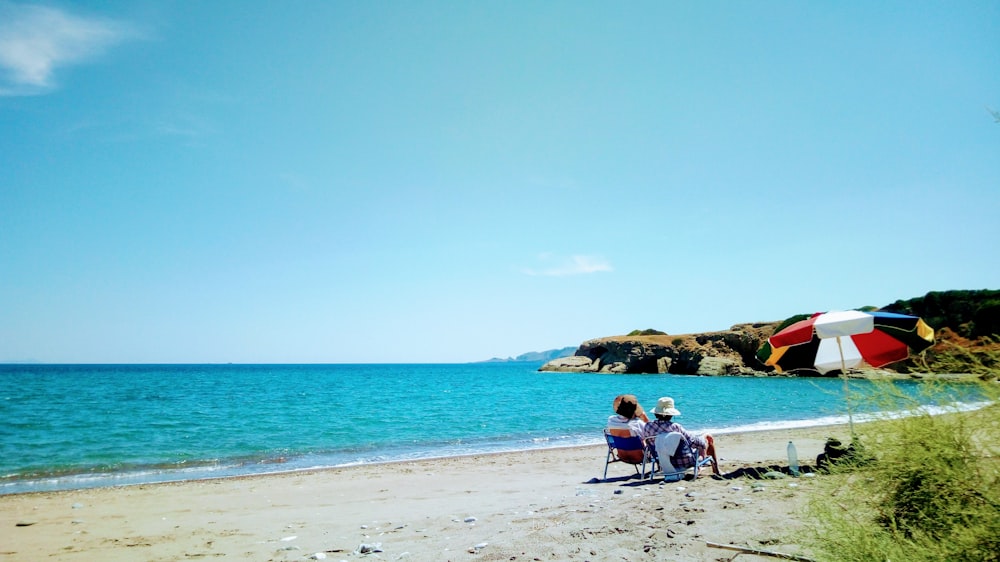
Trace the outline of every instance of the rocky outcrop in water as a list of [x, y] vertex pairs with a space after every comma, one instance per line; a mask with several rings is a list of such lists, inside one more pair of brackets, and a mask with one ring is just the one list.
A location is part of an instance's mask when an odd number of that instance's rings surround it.
[[626, 373], [663, 373], [701, 375], [767, 375], [754, 355], [779, 322], [737, 324], [725, 331], [680, 335], [646, 335], [605, 337], [586, 341], [577, 350], [573, 356], [556, 359], [541, 366], [540, 371]]

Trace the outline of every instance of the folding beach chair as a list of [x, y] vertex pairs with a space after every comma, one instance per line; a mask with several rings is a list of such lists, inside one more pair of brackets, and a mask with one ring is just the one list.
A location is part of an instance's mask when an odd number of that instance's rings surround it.
[[[652, 479], [662, 476], [665, 482], [672, 482], [682, 480], [689, 469], [674, 467], [670, 460], [685, 439], [680, 432], [672, 432], [655, 435], [652, 439], [652, 443], [648, 443], [656, 453], [651, 459], [651, 468], [648, 479]], [[706, 456], [696, 460], [692, 469], [694, 478], [697, 478], [700, 467], [713, 462], [712, 457]]]
[[[608, 447], [603, 479], [607, 481], [607, 473], [608, 467], [611, 463], [620, 462], [631, 464], [640, 477], [644, 477], [647, 463], [651, 461], [651, 454], [643, 445], [642, 439], [636, 436], [617, 434], [618, 430], [605, 429], [604, 434]], [[642, 466], [641, 471], [638, 465]]]

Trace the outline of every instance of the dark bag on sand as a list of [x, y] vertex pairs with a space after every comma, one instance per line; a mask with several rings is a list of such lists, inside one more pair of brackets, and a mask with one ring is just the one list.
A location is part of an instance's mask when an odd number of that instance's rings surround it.
[[844, 447], [840, 441], [834, 438], [828, 438], [824, 446], [824, 452], [817, 456], [816, 463], [817, 469], [823, 470], [828, 469], [830, 465], [836, 463], [838, 460], [851, 455], [852, 447]]
[[875, 462], [875, 458], [867, 452], [865, 448], [861, 442], [852, 443], [846, 447], [838, 440], [834, 438], [828, 438], [824, 447], [824, 452], [817, 457], [817, 469], [825, 470], [829, 470], [832, 465], [840, 463], [849, 464], [849, 466], [856, 467], [865, 465]]

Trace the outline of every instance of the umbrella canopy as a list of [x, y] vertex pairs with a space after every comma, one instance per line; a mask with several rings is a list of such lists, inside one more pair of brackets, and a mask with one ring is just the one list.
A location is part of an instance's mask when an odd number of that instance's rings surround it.
[[778, 372], [797, 369], [814, 368], [822, 373], [837, 369], [841, 370], [844, 382], [845, 402], [852, 436], [854, 431], [846, 369], [864, 364], [877, 368], [906, 358], [911, 350], [919, 352], [931, 346], [934, 340], [934, 332], [923, 320], [917, 317], [885, 312], [834, 311], [825, 313], [818, 313], [807, 319], [796, 322], [772, 335], [756, 355], [766, 365], [775, 367]]
[[863, 364], [877, 368], [906, 358], [911, 351], [920, 352], [934, 344], [934, 330], [918, 317], [885, 312], [833, 311], [825, 313], [818, 313], [807, 319], [795, 323], [772, 335], [756, 355], [766, 365], [774, 367], [779, 372], [801, 369], [814, 369], [824, 373], [834, 370], [856, 367]]

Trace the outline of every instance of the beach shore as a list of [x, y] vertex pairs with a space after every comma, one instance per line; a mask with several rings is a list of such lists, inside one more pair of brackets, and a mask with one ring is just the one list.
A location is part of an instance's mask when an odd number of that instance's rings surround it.
[[[316, 559], [335, 560], [665, 560], [694, 561], [731, 559], [737, 552], [707, 546], [708, 542], [793, 553], [800, 552], [789, 533], [800, 527], [801, 509], [816, 478], [761, 480], [745, 477], [747, 469], [787, 466], [786, 445], [794, 440], [802, 465], [812, 465], [829, 435], [848, 442], [847, 425], [716, 435], [723, 479], [715, 479], [708, 468], [696, 480], [665, 484], [638, 480], [630, 464], [612, 464], [602, 483], [606, 446], [581, 447], [438, 459], [237, 478], [0, 496], [0, 561], [54, 559], [72, 561], [164, 561], [211, 559], [280, 561]], [[739, 554], [739, 561], [774, 559], [747, 554]]]

